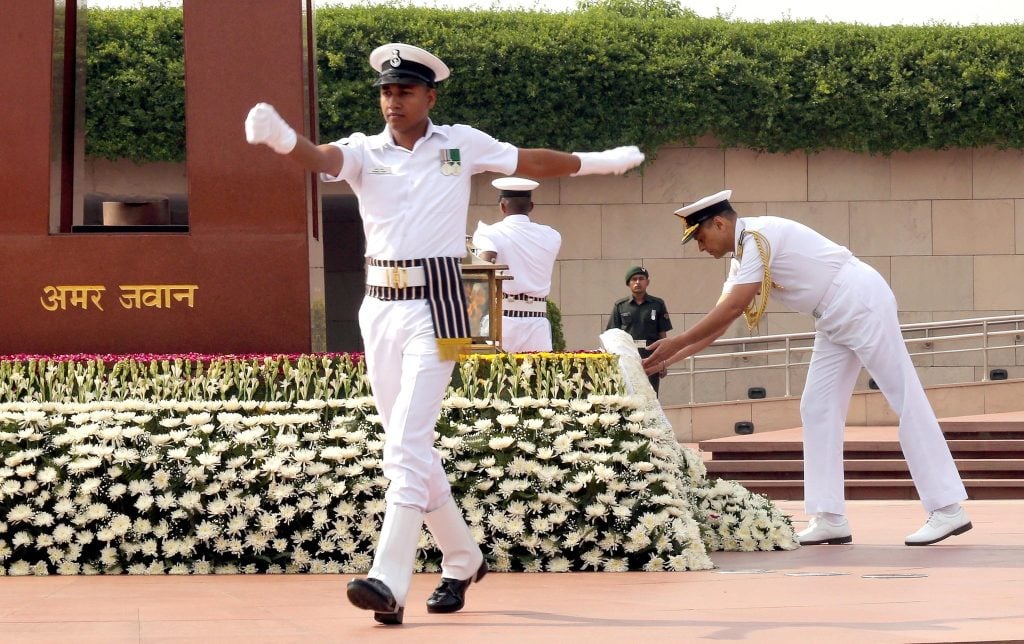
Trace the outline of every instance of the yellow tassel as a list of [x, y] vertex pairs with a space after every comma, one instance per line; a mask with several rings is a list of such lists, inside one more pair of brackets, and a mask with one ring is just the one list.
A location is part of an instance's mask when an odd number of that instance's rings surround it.
[[438, 338], [437, 342], [440, 360], [445, 361], [457, 361], [461, 355], [469, 353], [469, 349], [472, 341], [471, 338]]
[[[758, 293], [743, 313], [747, 323], [748, 331], [753, 331], [758, 328], [761, 319], [767, 307], [769, 293], [772, 288], [783, 288], [771, 281], [770, 264], [771, 248], [767, 239], [761, 234], [754, 231], [745, 231], [753, 237], [763, 265], [763, 275], [761, 287]], [[742, 256], [742, 249], [739, 254]]]

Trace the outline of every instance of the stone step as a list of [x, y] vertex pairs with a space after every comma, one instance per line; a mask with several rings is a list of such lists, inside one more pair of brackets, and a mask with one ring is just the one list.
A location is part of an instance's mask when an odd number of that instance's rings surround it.
[[[705, 462], [709, 477], [740, 478], [747, 480], [801, 480], [803, 473], [803, 460], [717, 460], [713, 459]], [[961, 478], [990, 479], [1024, 479], [1024, 459], [970, 459], [954, 459]], [[909, 479], [910, 475], [905, 459], [845, 459], [844, 472], [847, 480], [856, 480], [888, 478]]]
[[[1024, 412], [1003, 413], [940, 419], [940, 425], [970, 497], [977, 499], [1024, 499]], [[803, 428], [797, 428], [701, 441], [699, 445], [710, 478], [725, 478], [737, 481], [752, 491], [766, 495], [776, 500], [799, 500], [803, 498]], [[916, 493], [898, 440], [899, 429], [894, 426], [868, 426], [864, 427], [847, 427], [844, 433], [844, 467], [847, 499], [917, 499]]]
[[1020, 439], [1024, 438], [1024, 412], [1007, 412], [1003, 413], [945, 418], [939, 420], [940, 426], [948, 439], [966, 438]]
[[[918, 498], [915, 488], [909, 479], [867, 479], [865, 480], [846, 480], [845, 485], [845, 496], [847, 500], [913, 500]], [[965, 479], [963, 481], [970, 499], [1024, 499], [1024, 479]], [[765, 495], [774, 500], [803, 500], [803, 481], [799, 479], [770, 481], [738, 478], [734, 480], [752, 492]]]

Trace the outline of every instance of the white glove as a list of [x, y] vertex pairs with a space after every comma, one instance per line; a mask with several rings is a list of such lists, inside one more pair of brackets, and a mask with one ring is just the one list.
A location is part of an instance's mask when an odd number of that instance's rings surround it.
[[276, 111], [273, 106], [266, 103], [259, 103], [251, 108], [245, 121], [245, 129], [247, 141], [251, 144], [266, 144], [276, 152], [282, 154], [287, 154], [293, 150], [297, 142], [297, 136], [295, 132]]
[[579, 171], [570, 176], [577, 176], [595, 174], [622, 174], [642, 163], [646, 156], [635, 146], [623, 146], [600, 152], [573, 152], [572, 154], [580, 158], [581, 163]]

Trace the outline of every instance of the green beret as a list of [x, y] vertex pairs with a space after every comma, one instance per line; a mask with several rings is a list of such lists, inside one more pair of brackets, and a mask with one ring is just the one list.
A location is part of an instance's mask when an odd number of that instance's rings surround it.
[[649, 278], [649, 273], [644, 267], [640, 266], [632, 266], [626, 273], [625, 279], [625, 283], [628, 284], [633, 276], [640, 274], [644, 276]]

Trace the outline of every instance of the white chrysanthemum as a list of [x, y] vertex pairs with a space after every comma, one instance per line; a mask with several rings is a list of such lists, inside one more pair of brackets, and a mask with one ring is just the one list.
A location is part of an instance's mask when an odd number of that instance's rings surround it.
[[619, 423], [621, 419], [620, 415], [617, 413], [607, 412], [600, 414], [598, 420], [601, 425], [605, 427], [613, 426]]
[[589, 414], [581, 416], [577, 419], [577, 422], [585, 427], [590, 427], [594, 425], [598, 422], [600, 415], [595, 413], [596, 414]]
[[36, 475], [36, 480], [42, 484], [50, 484], [57, 480], [58, 476], [57, 470], [52, 467], [43, 467]]
[[299, 438], [297, 434], [288, 432], [290, 433], [281, 433], [274, 437], [274, 444], [280, 449], [294, 449], [299, 443]]
[[590, 518], [599, 518], [607, 515], [608, 511], [608, 507], [601, 503], [596, 503], [585, 506], [585, 514]]
[[219, 527], [211, 521], [203, 521], [196, 527], [195, 534], [196, 538], [202, 541], [208, 541], [217, 537], [220, 533]]
[[503, 428], [507, 429], [516, 426], [520, 420], [519, 416], [514, 414], [500, 414], [495, 419], [498, 424]]
[[574, 411], [582, 414], [588, 412], [592, 408], [592, 404], [589, 400], [577, 399], [575, 400], [569, 401], [569, 408]]
[[604, 563], [604, 572], [629, 572], [629, 564], [627, 559], [623, 558], [610, 558]]
[[102, 464], [102, 459], [95, 457], [89, 457], [76, 459], [68, 464], [67, 468], [69, 473], [75, 474], [85, 472], [100, 467]]
[[127, 516], [122, 514], [117, 514], [112, 517], [108, 527], [116, 536], [122, 536], [126, 534], [131, 527], [132, 523], [131, 519]]
[[554, 439], [552, 446], [556, 453], [565, 453], [572, 449], [572, 438], [564, 434], [561, 434]]
[[20, 504], [14, 507], [6, 514], [6, 520], [12, 524], [26, 522], [30, 522], [33, 518], [35, 514], [35, 510], [30, 505], [24, 504]]
[[515, 443], [515, 439], [510, 436], [492, 437], [488, 442], [488, 446], [493, 450], [503, 450], [511, 446]]
[[472, 401], [468, 398], [461, 396], [450, 396], [445, 401], [445, 407], [457, 409], [466, 409], [472, 407]]
[[169, 486], [171, 477], [169, 473], [165, 470], [161, 469], [153, 473], [152, 478], [152, 482], [155, 488], [161, 490], [165, 489]]
[[598, 548], [593, 548], [582, 554], [581, 558], [583, 562], [583, 568], [585, 569], [589, 567], [598, 570], [604, 562], [604, 554]]
[[174, 448], [167, 451], [167, 457], [176, 460], [186, 461], [189, 460], [188, 447], [182, 447], [178, 448]]
[[57, 524], [51, 532], [54, 542], [60, 544], [71, 542], [75, 535], [75, 529], [66, 524]]
[[315, 449], [298, 449], [291, 453], [292, 458], [296, 463], [303, 464], [312, 463], [316, 457], [317, 453]]
[[19, 531], [12, 536], [12, 544], [14, 548], [18, 548], [27, 546], [33, 543], [33, 538], [29, 532], [25, 531]]
[[217, 421], [222, 428], [230, 430], [241, 427], [243, 417], [241, 414], [230, 412], [222, 412], [217, 415]]
[[258, 427], [245, 430], [237, 433], [234, 438], [235, 442], [240, 445], [250, 445], [255, 443], [266, 434], [266, 430]]
[[202, 502], [200, 493], [195, 491], [187, 491], [178, 498], [178, 505], [182, 508], [192, 510], [201, 508]]

